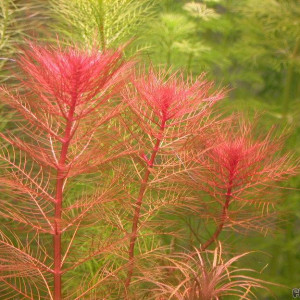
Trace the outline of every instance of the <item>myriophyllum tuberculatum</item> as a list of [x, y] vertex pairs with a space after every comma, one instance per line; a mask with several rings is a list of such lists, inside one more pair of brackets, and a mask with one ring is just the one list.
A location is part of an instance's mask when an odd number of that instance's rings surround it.
[[[5, 299], [20, 297], [27, 299], [106, 299], [134, 298], [132, 278], [144, 272], [139, 257], [153, 257], [153, 263], [161, 261], [155, 253], [162, 242], [155, 218], [167, 208], [183, 205], [202, 219], [213, 218], [216, 228], [212, 236], [200, 243], [196, 253], [201, 258], [201, 252], [218, 240], [223, 227], [239, 225], [251, 227], [258, 216], [253, 213], [259, 208], [264, 218], [268, 216], [269, 208], [273, 203], [268, 188], [296, 171], [291, 165], [289, 155], [280, 155], [281, 139], [274, 141], [270, 133], [263, 138], [255, 137], [251, 126], [244, 122], [235, 123], [232, 118], [222, 120], [212, 112], [215, 103], [225, 97], [225, 91], [216, 89], [203, 75], [195, 79], [185, 77], [183, 73], [142, 68], [137, 72], [132, 71], [134, 62], [124, 60], [122, 50], [100, 52], [96, 49], [84, 51], [77, 47], [41, 46], [30, 42], [18, 59], [20, 73], [16, 76], [19, 81], [15, 89], [1, 88], [1, 101], [15, 111], [15, 122], [0, 134], [2, 141], [0, 155], [1, 164], [0, 197], [0, 290]], [[175, 219], [180, 211], [169, 209]], [[200, 197], [199, 191], [206, 193], [210, 199]], [[189, 201], [196, 198], [197, 206]]]
[[[17, 91], [11, 91], [1, 88], [1, 100], [17, 111], [20, 119], [18, 135], [10, 131], [1, 134], [3, 142], [7, 142], [9, 146], [2, 145], [1, 154], [2, 167], [6, 169], [1, 181], [1, 196], [0, 207], [2, 216], [9, 226], [2, 227], [0, 245], [5, 274], [1, 276], [1, 295], [7, 294], [7, 300], [16, 294], [32, 299], [45, 298], [62, 299], [62, 274], [99, 254], [101, 249], [87, 249], [76, 258], [76, 262], [67, 260], [74, 245], [74, 240], [80, 236], [79, 228], [94, 206], [107, 200], [104, 191], [89, 196], [89, 201], [83, 201], [83, 197], [76, 197], [71, 201], [72, 205], [68, 207], [66, 191], [78, 175], [88, 173], [96, 170], [103, 164], [129, 152], [123, 141], [117, 144], [118, 129], [107, 125], [118, 112], [119, 106], [112, 103], [113, 97], [118, 93], [133, 63], [124, 61], [122, 50], [99, 52], [98, 50], [84, 51], [76, 47], [62, 49], [59, 44], [57, 48], [39, 46], [29, 42], [29, 47], [24, 50], [18, 60], [21, 73], [18, 77], [20, 81]], [[23, 224], [26, 238], [17, 238], [14, 227], [10, 221]], [[67, 234], [64, 241], [64, 234], [68, 231], [74, 232], [71, 236]], [[52, 247], [48, 242], [52, 235]]]

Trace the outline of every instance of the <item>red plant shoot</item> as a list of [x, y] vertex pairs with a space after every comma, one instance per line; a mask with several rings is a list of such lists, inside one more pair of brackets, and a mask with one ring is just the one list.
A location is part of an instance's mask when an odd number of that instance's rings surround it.
[[[206, 117], [209, 113], [209, 108], [217, 101], [224, 97], [224, 91], [220, 91], [215, 93], [211, 92], [212, 82], [207, 81], [201, 75], [195, 82], [191, 79], [184, 80], [184, 75], [181, 73], [175, 73], [168, 76], [167, 72], [163, 70], [156, 74], [152, 67], [147, 74], [145, 70], [133, 76], [132, 81], [132, 88], [128, 88], [123, 97], [137, 117], [136, 121], [141, 129], [149, 136], [151, 145], [149, 149], [141, 149], [141, 157], [144, 162], [145, 167], [144, 174], [140, 182], [140, 186], [134, 207], [134, 211], [128, 255], [130, 263], [127, 278], [125, 284], [126, 289], [130, 286], [133, 270], [134, 251], [138, 233], [138, 227], [143, 199], [149, 183], [149, 179], [152, 169], [155, 168], [155, 160], [163, 147], [163, 143], [171, 143], [182, 138], [186, 138], [192, 134], [193, 125]], [[141, 144], [145, 144], [145, 138], [138, 138], [138, 141], [143, 140]]]
[[[110, 107], [108, 102], [118, 91], [122, 84], [130, 64], [123, 62], [121, 49], [114, 52], [108, 51], [101, 53], [96, 50], [85, 52], [75, 47], [66, 49], [45, 47], [30, 44], [20, 57], [19, 64], [23, 72], [21, 79], [20, 93], [12, 93], [2, 88], [2, 98], [9, 105], [17, 110], [27, 123], [21, 127], [26, 136], [21, 139], [8, 132], [0, 136], [13, 146], [20, 150], [11, 161], [6, 155], [3, 149], [1, 157], [12, 171], [7, 175], [10, 179], [3, 182], [12, 188], [12, 192], [24, 194], [24, 198], [12, 212], [7, 211], [5, 217], [32, 227], [32, 231], [47, 233], [53, 235], [53, 267], [43, 267], [43, 263], [30, 256], [25, 250], [14, 248], [18, 252], [28, 256], [34, 261], [34, 267], [43, 272], [50, 272], [53, 276], [53, 300], [61, 299], [63, 266], [62, 235], [70, 226], [80, 223], [86, 213], [85, 209], [73, 220], [69, 220], [69, 224], [65, 224], [66, 211], [64, 209], [64, 190], [68, 179], [76, 175], [94, 170], [105, 161], [113, 158], [113, 153], [108, 157], [106, 146], [101, 147], [95, 138], [96, 132], [116, 114], [118, 107]], [[26, 295], [26, 283], [19, 291], [31, 299], [34, 295]], [[32, 159], [31, 168], [28, 162], [28, 158]], [[51, 254], [46, 253], [46, 257], [51, 258]], [[25, 247], [29, 249], [30, 241]], [[126, 152], [126, 146], [122, 149]], [[27, 205], [32, 208], [29, 211]], [[50, 290], [48, 283], [46, 288]]]
[[[192, 189], [205, 191], [210, 195], [214, 203], [218, 203], [221, 207], [219, 215], [215, 218], [216, 228], [211, 237], [201, 245], [201, 249], [205, 250], [213, 243], [217, 241], [222, 230], [226, 225], [235, 226], [241, 226], [247, 228], [255, 228], [257, 220], [264, 218], [271, 214], [271, 208], [275, 205], [274, 196], [275, 183], [282, 181], [288, 176], [295, 174], [295, 167], [291, 162], [291, 154], [280, 155], [283, 143], [283, 137], [275, 139], [271, 131], [265, 136], [262, 135], [255, 137], [255, 127], [244, 121], [240, 118], [234, 116], [221, 126], [214, 128], [214, 133], [209, 136], [199, 136], [194, 144], [194, 154], [195, 169], [189, 172], [187, 177], [183, 182]], [[232, 205], [234, 207], [232, 211], [229, 210]], [[273, 191], [269, 193], [270, 186]]]

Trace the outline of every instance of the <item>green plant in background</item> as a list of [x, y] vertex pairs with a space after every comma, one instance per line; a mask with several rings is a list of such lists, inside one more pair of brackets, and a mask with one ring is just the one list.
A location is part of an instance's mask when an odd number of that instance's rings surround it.
[[[157, 21], [149, 25], [148, 32], [145, 37], [149, 44], [151, 58], [158, 64], [165, 64], [168, 66], [172, 65], [176, 67], [180, 67], [185, 66], [188, 72], [192, 69], [193, 62], [195, 57], [202, 64], [207, 62], [206, 56], [213, 49], [202, 39], [200, 32], [202, 22], [218, 18], [216, 11], [211, 8], [209, 8], [204, 4], [189, 2], [184, 5], [183, 8], [187, 13], [186, 13], [181, 9], [176, 10], [172, 9], [175, 4], [166, 6], [162, 13], [158, 14]], [[198, 75], [200, 71], [198, 67]]]
[[[300, 53], [300, 7], [298, 1], [290, 0], [268, 0], [264, 1], [250, 0], [245, 1], [233, 1], [232, 7], [233, 11], [240, 15], [238, 30], [240, 31], [239, 38], [232, 50], [231, 56], [236, 58], [243, 67], [250, 66], [252, 70], [261, 76], [263, 84], [261, 93], [268, 96], [274, 96], [280, 100], [280, 118], [286, 118], [295, 98], [299, 96], [299, 89], [296, 94], [295, 80], [299, 79]], [[270, 84], [273, 79], [277, 86]], [[276, 78], [273, 73], [277, 74]]]
[[186, 3], [183, 7], [191, 16], [206, 21], [213, 19], [217, 19], [219, 16], [219, 14], [212, 8], [208, 8], [206, 4], [205, 3], [201, 3], [189, 2], [190, 3]]
[[0, 41], [1, 58], [0, 63], [0, 70], [2, 70], [10, 55], [5, 55], [5, 52], [11, 53], [12, 51], [9, 38], [12, 34], [12, 32], [8, 30], [9, 24], [11, 21], [10, 2], [12, 1], [6, 0], [8, 1], [3, 1], [0, 3], [1, 13], [1, 17], [0, 30], [1, 34]]
[[178, 60], [176, 59], [174, 51], [176, 47], [185, 41], [191, 34], [195, 29], [195, 24], [183, 15], [176, 13], [163, 13], [159, 15], [158, 20], [152, 24], [150, 26], [146, 39], [150, 38], [152, 45], [150, 45], [150, 50], [153, 54], [154, 59], [158, 58], [157, 63], [165, 62], [169, 66]]
[[[158, 21], [153, 23], [146, 39], [152, 42], [154, 50], [150, 54], [154, 61], [164, 63], [172, 47], [173, 62], [178, 67], [184, 67], [197, 75], [203, 70], [211, 72], [217, 80], [227, 83], [234, 88], [233, 95], [237, 99], [244, 99], [240, 104], [252, 107], [255, 101], [255, 107], [263, 105], [259, 99], [263, 99], [265, 107], [272, 116], [280, 119], [285, 118], [290, 111], [289, 120], [296, 119], [297, 115], [295, 111], [295, 98], [299, 96], [299, 91], [297, 87], [299, 59], [299, 42], [300, 30], [299, 22], [300, 8], [297, 1], [270, 0], [264, 1], [254, 0], [210, 1], [164, 1], [165, 5], [161, 4], [162, 12], [157, 17]], [[175, 24], [163, 17], [165, 14], [177, 16]], [[251, 99], [250, 105], [246, 103], [245, 99]], [[193, 26], [187, 27], [191, 22]]]
[[34, 29], [36, 35], [38, 31], [41, 32], [43, 22], [45, 22], [43, 14], [45, 7], [39, 1], [31, 0], [33, 1], [17, 0], [1, 0], [0, 3], [0, 82], [8, 81], [11, 78], [9, 73], [5, 71], [14, 66], [14, 62], [13, 57], [16, 52], [18, 52], [18, 48], [23, 42], [26, 37], [28, 38]]
[[[19, 47], [23, 44], [25, 38], [29, 38], [30, 34], [34, 28], [37, 35], [37, 29], [41, 33], [43, 21], [44, 22], [43, 12], [47, 9], [39, 1], [33, 0], [29, 1], [23, 0], [1, 0], [0, 3], [0, 84], [4, 83], [9, 84], [13, 83], [13, 78], [11, 76], [11, 70], [14, 70], [15, 66], [14, 55], [19, 51]], [[1, 104], [0, 109], [1, 109], [0, 118], [0, 132], [6, 127], [8, 122], [13, 118], [14, 114], [13, 112], [6, 112], [5, 118], [1, 116], [5, 109]]]
[[22, 8], [16, 4], [16, 2], [12, 0], [3, 0], [0, 4], [0, 12], [1, 16], [0, 29], [0, 51], [1, 55], [0, 60], [0, 78], [1, 82], [6, 81], [10, 78], [5, 71], [6, 66], [12, 61], [12, 57], [16, 50], [16, 43], [20, 43], [20, 36], [24, 33], [22, 29], [18, 25], [17, 19], [20, 15]]
[[188, 73], [191, 69], [193, 62], [194, 58], [199, 58], [203, 54], [208, 52], [212, 49], [210, 47], [205, 45], [201, 42], [195, 42], [191, 40], [183, 40], [179, 42], [175, 42], [174, 45], [176, 49], [177, 50], [183, 54], [187, 55], [187, 60], [186, 69]]
[[53, 27], [64, 36], [72, 41], [76, 41], [89, 46], [97, 44], [103, 49], [115, 46], [137, 36], [142, 29], [144, 24], [151, 16], [155, 0], [92, 0], [88, 1], [84, 0], [50, 0], [53, 14], [57, 21]]

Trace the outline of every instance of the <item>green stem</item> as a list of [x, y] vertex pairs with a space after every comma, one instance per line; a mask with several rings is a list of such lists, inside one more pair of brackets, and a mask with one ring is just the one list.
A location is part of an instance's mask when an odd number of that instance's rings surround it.
[[193, 53], [191, 53], [188, 55], [187, 68], [187, 72], [190, 72], [191, 67], [193, 58]]
[[167, 57], [166, 62], [167, 62], [167, 66], [170, 66], [171, 62], [171, 47], [172, 46], [168, 47], [167, 53]]
[[105, 11], [104, 7], [103, 0], [98, 0], [99, 8], [98, 13], [99, 11], [98, 22], [98, 28], [100, 36], [100, 39], [102, 50], [105, 50], [106, 48], [105, 30], [104, 32], [105, 25]]
[[290, 97], [293, 79], [294, 68], [294, 64], [293, 61], [297, 54], [299, 50], [300, 46], [300, 40], [299, 38], [296, 42], [296, 44], [293, 52], [288, 62], [287, 74], [286, 77], [284, 89], [283, 94], [283, 101], [282, 106], [283, 116], [283, 120], [286, 120], [289, 110], [290, 103], [291, 97]]
[[1, 41], [0, 39], [0, 50], [3, 46], [2, 45], [4, 44], [5, 38], [8, 22], [9, 15], [8, 14], [8, 3], [9, 2], [5, 1], [1, 3], [1, 8], [3, 17], [2, 20]]

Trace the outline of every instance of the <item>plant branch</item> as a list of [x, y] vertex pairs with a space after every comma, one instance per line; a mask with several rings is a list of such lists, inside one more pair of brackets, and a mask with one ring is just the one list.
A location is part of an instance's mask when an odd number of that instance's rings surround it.
[[132, 224], [132, 230], [128, 254], [129, 258], [129, 267], [127, 277], [125, 285], [127, 291], [130, 285], [134, 267], [133, 261], [134, 259], [134, 249], [138, 234], [138, 225], [140, 217], [140, 212], [143, 200], [148, 184], [149, 177], [150, 175], [150, 171], [153, 166], [156, 156], [159, 150], [165, 126], [166, 121], [162, 119], [162, 123], [160, 129], [161, 137], [157, 139], [151, 155], [150, 159], [147, 163], [148, 167], [141, 182], [138, 196], [137, 200], [135, 204], [135, 210], [133, 219]]
[[98, 0], [99, 10], [99, 16], [95, 15], [96, 18], [98, 18], [97, 23], [100, 37], [101, 45], [103, 52], [106, 48], [106, 44], [105, 29], [105, 10], [103, 0]]
[[76, 101], [75, 95], [73, 96], [72, 103], [68, 116], [61, 151], [58, 167], [57, 174], [56, 191], [56, 195], [54, 230], [53, 244], [54, 250], [54, 300], [61, 300], [61, 286], [62, 264], [61, 241], [61, 233], [62, 235], [61, 226], [62, 205], [63, 197], [63, 189], [66, 177], [66, 167], [67, 155], [70, 142], [72, 136], [71, 132], [73, 124], [73, 116], [75, 111]]
[[223, 228], [225, 223], [228, 216], [228, 211], [230, 202], [232, 195], [232, 180], [231, 180], [227, 189], [225, 202], [223, 207], [219, 224], [211, 238], [204, 243], [201, 247], [201, 251], [203, 251], [207, 249], [213, 242], [216, 242]]
[[286, 77], [283, 94], [283, 102], [282, 106], [283, 114], [283, 119], [284, 121], [287, 117], [289, 110], [291, 88], [292, 88], [293, 76], [294, 69], [295, 63], [294, 65], [293, 61], [297, 55], [298, 52], [300, 47], [300, 38], [298, 39], [297, 39], [295, 47], [293, 52], [288, 62], [287, 74]]

